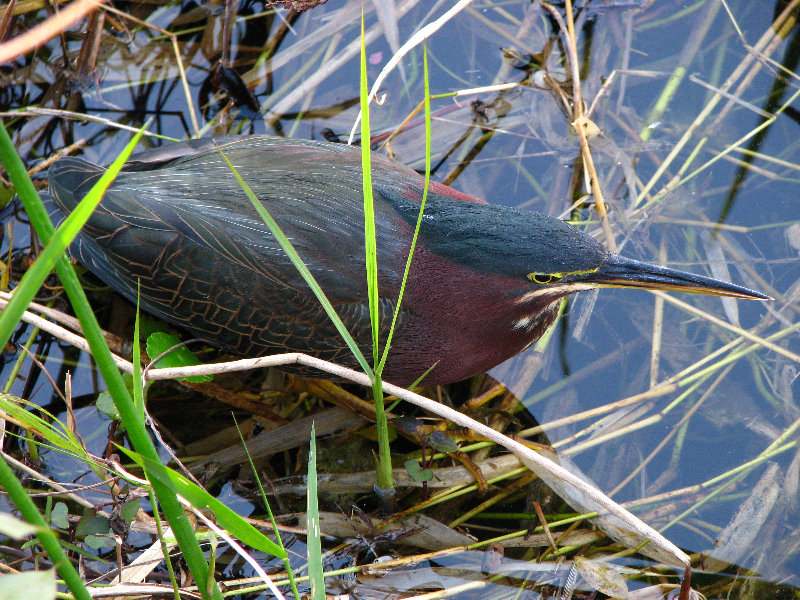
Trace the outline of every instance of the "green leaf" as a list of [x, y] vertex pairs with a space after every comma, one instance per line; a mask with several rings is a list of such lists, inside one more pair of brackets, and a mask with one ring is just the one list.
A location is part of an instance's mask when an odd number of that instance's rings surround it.
[[440, 452], [457, 452], [459, 449], [457, 443], [450, 437], [444, 433], [439, 431], [434, 431], [427, 437], [427, 443], [436, 450]]
[[69, 529], [68, 508], [64, 502], [57, 502], [50, 514], [50, 520], [51, 526], [61, 529]]
[[429, 481], [433, 479], [433, 473], [431, 469], [423, 469], [418, 461], [414, 459], [410, 459], [404, 462], [404, 465], [411, 479], [416, 482]]
[[[423, 41], [424, 89], [425, 142], [425, 178], [418, 216], [411, 242], [399, 293], [395, 308], [391, 325], [382, 357], [379, 365], [376, 370], [381, 373], [387, 360], [397, 321], [402, 304], [412, 262], [420, 231], [430, 185], [431, 169], [431, 117], [429, 75], [427, 55], [427, 44]], [[428, 369], [409, 389], [417, 386], [430, 370], [434, 368], [435, 364], [428, 367]]]
[[121, 416], [117, 408], [109, 391], [104, 391], [99, 394], [95, 405], [98, 411], [110, 418], [112, 420], [117, 421], [121, 420]]
[[85, 538], [94, 535], [101, 534], [105, 535], [111, 532], [108, 518], [100, 515], [93, 509], [87, 508], [78, 522], [75, 529], [75, 535], [79, 538]]
[[113, 548], [115, 544], [114, 537], [110, 534], [93, 534], [85, 537], [84, 543], [89, 547], [95, 550], [98, 550], [104, 548]]
[[35, 570], [14, 574], [0, 575], [0, 600], [17, 600], [21, 599], [50, 600], [56, 598], [56, 582], [54, 570]]
[[126, 523], [130, 524], [134, 519], [139, 509], [140, 503], [139, 499], [137, 498], [127, 502], [122, 506], [120, 513], [122, 518]]
[[43, 250], [22, 278], [13, 296], [0, 316], [0, 347], [5, 346], [22, 315], [57, 262], [64, 256], [64, 252], [89, 218], [102, 198], [106, 190], [112, 183], [134, 149], [144, 131], [139, 131], [132, 139], [121, 153], [54, 233]]
[[[155, 368], [165, 368], [195, 366], [203, 364], [188, 347], [182, 346], [175, 348], [181, 342], [175, 335], [161, 331], [153, 333], [147, 337], [146, 346], [148, 355], [153, 359], [168, 351], [173, 348], [171, 352], [156, 362]], [[183, 378], [181, 379], [191, 382], [200, 383], [213, 380], [213, 377], [209, 375], [202, 375]]]
[[145, 315], [140, 315], [139, 319], [140, 331], [140, 335], [143, 339], [147, 339], [151, 335], [157, 332], [161, 332], [168, 331], [168, 325], [163, 321], [149, 317]]
[[377, 246], [371, 164], [371, 147], [369, 110], [366, 50], [365, 43], [363, 9], [362, 5], [361, 33], [360, 74], [361, 143], [363, 204], [364, 208], [365, 250], [366, 275], [373, 347], [373, 359], [376, 375], [380, 375], [382, 366], [378, 364], [380, 359], [379, 336], [379, 298], [378, 279]]
[[318, 500], [316, 454], [315, 427], [312, 422], [309, 451], [307, 481], [307, 537], [306, 544], [308, 556], [308, 569], [311, 588], [311, 600], [325, 600], [326, 596], [322, 555], [320, 522]]
[[291, 243], [282, 231], [277, 223], [238, 172], [219, 146], [217, 149], [255, 209], [283, 249], [316, 297], [319, 302], [365, 373], [373, 380], [374, 374], [372, 370], [361, 351], [325, 294]]
[[[44, 439], [54, 446], [78, 456], [85, 457], [86, 453], [80, 442], [68, 428], [53, 415], [40, 407], [36, 407], [36, 413], [26, 409], [31, 403], [9, 394], [0, 394], [0, 414], [3, 418], [13, 421], [23, 428]], [[45, 415], [46, 419], [39, 416], [39, 413]]]
[[244, 543], [256, 549], [281, 558], [286, 558], [286, 552], [228, 507], [197, 485], [171, 469], [137, 454], [125, 448], [119, 447], [121, 451], [125, 453], [147, 472], [148, 477], [159, 481], [187, 500], [198, 510], [210, 509], [214, 514], [217, 524]]

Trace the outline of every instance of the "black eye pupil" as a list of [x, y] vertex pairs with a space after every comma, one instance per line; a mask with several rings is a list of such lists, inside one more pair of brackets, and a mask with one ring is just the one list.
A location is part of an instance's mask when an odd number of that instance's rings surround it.
[[538, 274], [533, 276], [533, 281], [538, 284], [548, 284], [552, 282], [558, 278], [553, 275], [547, 274]]

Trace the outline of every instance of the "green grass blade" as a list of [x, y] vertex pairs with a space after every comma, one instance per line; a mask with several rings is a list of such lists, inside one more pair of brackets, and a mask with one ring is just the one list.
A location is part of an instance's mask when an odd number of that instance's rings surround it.
[[198, 510], [211, 510], [214, 514], [216, 523], [242, 542], [255, 549], [280, 558], [286, 558], [286, 552], [271, 540], [265, 536], [243, 518], [202, 488], [182, 475], [156, 461], [152, 460], [134, 452], [120, 447], [129, 457], [147, 472], [150, 477], [157, 480], [187, 500]]
[[311, 591], [311, 600], [325, 600], [326, 597], [322, 557], [320, 521], [318, 502], [315, 429], [313, 423], [310, 435], [307, 481], [307, 538], [306, 542], [308, 557], [308, 568]]
[[[0, 418], [9, 420], [26, 430], [35, 434], [53, 446], [84, 460], [88, 459], [85, 449], [71, 431], [65, 425], [52, 414], [28, 401], [21, 399], [9, 394], [0, 394]], [[32, 407], [44, 414], [46, 418], [41, 417], [26, 407]]]
[[[252, 458], [235, 416], [232, 415], [240, 441], [244, 449], [256, 483], [259, 489], [262, 501], [267, 511], [268, 516], [273, 528], [274, 534], [278, 545], [285, 553], [285, 547], [283, 543], [279, 528], [272, 512], [271, 507], [261, 481], [261, 479]], [[288, 555], [283, 560], [286, 571], [295, 600], [301, 600], [294, 574]]]
[[380, 373], [379, 361], [380, 351], [378, 270], [377, 261], [377, 250], [374, 203], [371, 170], [371, 135], [370, 128], [367, 65], [364, 31], [364, 17], [362, 4], [361, 26], [360, 79], [361, 140], [362, 175], [364, 214], [365, 240], [365, 256], [369, 311], [370, 315], [373, 347], [373, 363], [378, 374]]
[[[19, 510], [25, 520], [36, 527], [36, 537], [55, 565], [58, 565], [58, 573], [65, 582], [75, 598], [82, 600], [88, 600], [90, 596], [77, 572], [64, 554], [56, 536], [47, 524], [49, 520], [42, 517], [35, 505], [22, 486], [4, 459], [0, 458], [0, 486]], [[56, 426], [27, 410], [21, 404], [25, 401], [3, 393], [0, 397], [0, 414], [27, 429], [35, 432], [55, 446], [79, 457], [85, 456], [84, 449], [62, 424], [56, 420], [63, 430], [59, 431]]]
[[380, 355], [379, 302], [377, 248], [374, 204], [371, 169], [369, 94], [367, 76], [367, 62], [364, 32], [364, 14], [362, 5], [360, 47], [360, 88], [362, 179], [365, 237], [365, 257], [368, 297], [373, 347], [373, 364], [375, 368], [375, 375], [372, 379], [372, 388], [376, 414], [377, 439], [379, 447], [379, 456], [377, 474], [377, 488], [382, 494], [393, 495], [393, 481], [388, 424], [385, 411], [382, 381], [382, 372], [383, 364], [379, 359]]
[[[65, 222], [52, 237], [52, 224], [44, 236], [51, 241], [23, 278], [12, 299], [0, 316], [0, 346], [5, 346], [27, 307], [45, 279], [59, 260], [65, 260], [64, 251], [97, 204], [90, 206], [82, 221], [77, 217], [70, 223]], [[6, 492], [27, 521], [43, 529], [37, 536], [73, 595], [80, 600], [89, 600], [90, 596], [80, 577], [62, 551], [57, 539], [5, 461], [0, 460], [0, 485]], [[0, 125], [0, 157], [21, 196], [38, 196], [22, 164], [4, 127]], [[49, 221], [43, 206], [38, 202], [38, 218]]]
[[142, 380], [141, 357], [139, 322], [140, 312], [139, 314], [140, 282], [137, 282], [137, 299], [135, 315], [132, 354], [132, 363], [133, 367], [132, 380], [132, 389], [134, 405], [143, 420], [145, 417], [144, 390], [144, 384]]
[[361, 351], [325, 294], [288, 239], [283, 233], [277, 223], [256, 196], [221, 149], [218, 147], [219, 152], [236, 178], [239, 184], [250, 200], [252, 204], [303, 278], [313, 292], [364, 371], [370, 378], [374, 378], [374, 374]]
[[[381, 373], [387, 359], [390, 346], [404, 295], [410, 269], [421, 226], [429, 188], [431, 169], [431, 118], [429, 78], [427, 49], [427, 45], [423, 42], [424, 88], [425, 97], [424, 102], [425, 132], [425, 178], [423, 192], [417, 220], [408, 255], [390, 330], [380, 363], [376, 370]], [[435, 365], [430, 366], [431, 370]]]
[[[132, 444], [141, 454], [157, 460], [158, 456], [140, 415], [135, 408], [127, 387], [111, 356], [106, 340], [72, 266], [62, 252], [58, 258], [55, 267], [81, 326], [99, 370], [120, 413]], [[2, 121], [0, 121], [0, 158], [40, 239], [46, 244], [53, 236], [53, 228], [46, 211], [15, 149]], [[208, 576], [208, 566], [189, 522], [180, 504], [169, 489], [157, 481], [152, 484], [161, 504], [164, 515], [170, 524], [191, 572], [205, 597], [205, 586]], [[219, 588], [215, 586], [211, 597], [221, 600]]]
[[0, 347], [5, 346], [25, 311], [46, 278], [50, 274], [58, 260], [63, 256], [66, 249], [92, 214], [108, 187], [113, 181], [132, 152], [142, 135], [143, 130], [136, 134], [118, 157], [51, 237], [43, 251], [24, 275], [7, 306], [0, 315]]

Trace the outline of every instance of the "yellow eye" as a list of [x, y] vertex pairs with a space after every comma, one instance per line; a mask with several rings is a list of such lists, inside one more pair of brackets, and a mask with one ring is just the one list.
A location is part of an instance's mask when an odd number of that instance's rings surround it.
[[527, 277], [533, 282], [537, 284], [544, 285], [555, 283], [561, 279], [561, 275], [557, 274], [547, 273], [529, 273]]

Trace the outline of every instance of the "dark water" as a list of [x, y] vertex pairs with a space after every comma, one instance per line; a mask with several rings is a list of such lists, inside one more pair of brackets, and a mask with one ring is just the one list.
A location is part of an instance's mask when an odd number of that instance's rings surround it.
[[[752, 61], [750, 50], [773, 22], [769, 3], [732, 2], [729, 13], [717, 1], [688, 3], [593, 2], [577, 16], [582, 94], [588, 105], [600, 96], [591, 117], [603, 133], [591, 146], [619, 250], [627, 256], [666, 264], [761, 289], [777, 298], [769, 304], [743, 301], [725, 305], [717, 298], [680, 296], [680, 300], [764, 338], [796, 324], [800, 242], [797, 77], [777, 78], [779, 63], [796, 72], [798, 30]], [[796, 584], [800, 568], [797, 553], [797, 362], [773, 350], [758, 346], [711, 372], [698, 386], [681, 376], [678, 389], [632, 406], [640, 410], [629, 429], [593, 444], [587, 443], [622, 426], [591, 417], [548, 430], [548, 439], [605, 490], [612, 491], [639, 466], [639, 470], [613, 497], [627, 502], [677, 490], [675, 497], [645, 507], [644, 518], [689, 552], [706, 552], [759, 484], [775, 491], [772, 506], [751, 517], [750, 531], [730, 560], [772, 581]], [[578, 143], [559, 95], [533, 72], [543, 60], [556, 81], [565, 81], [558, 30], [548, 13], [527, 2], [476, 2], [428, 40], [431, 91], [436, 94], [498, 83], [523, 82], [521, 88], [433, 101], [433, 178], [488, 201], [583, 220], [596, 219], [585, 198]], [[231, 63], [250, 85], [263, 113], [230, 108], [224, 95], [212, 95], [211, 74], [222, 48], [222, 7], [187, 3], [164, 6], [130, 4], [126, 9], [150, 24], [176, 32], [201, 134], [234, 131], [319, 138], [326, 127], [346, 139], [357, 112], [359, 2], [330, 2], [298, 15], [265, 13], [259, 3], [243, 5], [232, 35]], [[685, 370], [738, 336], [668, 303], [664, 309], [658, 367], [651, 369], [655, 297], [639, 291], [604, 290], [572, 299], [548, 344], [495, 369], [491, 374], [514, 390], [534, 419], [542, 424], [637, 395]], [[95, 71], [64, 67], [64, 47], [74, 62], [83, 38], [75, 32], [6, 68], [0, 103], [10, 109], [59, 108], [135, 127], [154, 117], [150, 131], [180, 139], [195, 133], [169, 40], [157, 33], [108, 16]], [[112, 125], [30, 113], [8, 123], [23, 159], [31, 162], [84, 139], [83, 156], [97, 162], [109, 161], [131, 136]], [[417, 47], [381, 86], [387, 100], [371, 112], [373, 133], [383, 133], [398, 125], [423, 98], [422, 53]], [[396, 2], [400, 43], [445, 7], [423, 2]], [[391, 143], [397, 159], [420, 169], [424, 155], [423, 130], [418, 119]], [[725, 96], [701, 123], [692, 123], [741, 64], [752, 79], [740, 91], [738, 82], [726, 91], [741, 101], [729, 106]], [[386, 36], [377, 33], [367, 48], [371, 82], [393, 53]], [[90, 398], [103, 389], [84, 356], [73, 370], [76, 392]], [[49, 406], [51, 394], [41, 380], [26, 384], [21, 378], [10, 390]], [[685, 75], [661, 114], [652, 115], [659, 97], [680, 65]], [[661, 165], [689, 130], [693, 132], [664, 172], [649, 185]], [[800, 350], [796, 331], [774, 341], [792, 353]], [[62, 351], [51, 347], [47, 366], [58, 380]], [[366, 31], [380, 29], [372, 4], [367, 3]], [[780, 114], [760, 138], [752, 131], [777, 110]], [[16, 223], [15, 249], [27, 246], [25, 225]], [[783, 435], [780, 451], [747, 468]], [[736, 469], [745, 476], [726, 489], [730, 476], [710, 481]], [[669, 181], [688, 178], [653, 201]], [[542, 371], [529, 370], [541, 349]], [[777, 466], [773, 479], [761, 480], [771, 463]], [[269, 42], [276, 48], [269, 57], [260, 53]], [[704, 366], [714, 365], [731, 355], [728, 351]], [[604, 239], [596, 223], [588, 228]], [[735, 344], [740, 351], [753, 342]]]

